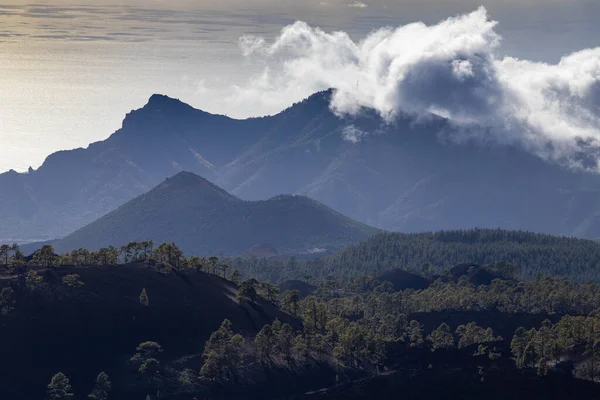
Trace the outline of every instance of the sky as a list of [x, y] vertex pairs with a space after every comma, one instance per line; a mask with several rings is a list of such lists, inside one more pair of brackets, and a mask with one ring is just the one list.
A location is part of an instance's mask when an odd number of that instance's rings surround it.
[[[126, 113], [144, 105], [153, 93], [167, 94], [202, 109], [239, 118], [276, 113], [313, 92], [333, 86], [342, 88], [332, 105], [340, 114], [352, 113], [361, 107], [374, 108], [388, 119], [398, 112], [420, 114], [435, 113], [450, 118], [468, 134], [474, 121], [490, 127], [494, 140], [521, 144], [540, 156], [572, 165], [582, 151], [581, 138], [586, 142], [584, 152], [595, 157], [600, 136], [600, 52], [593, 49], [600, 48], [600, 3], [596, 0], [313, 0], [209, 0], [45, 1], [0, 0], [0, 171], [38, 168], [53, 151], [82, 147], [105, 138], [119, 128]], [[444, 65], [451, 65], [453, 74], [445, 75]], [[423, 81], [436, 82], [435, 88]]]

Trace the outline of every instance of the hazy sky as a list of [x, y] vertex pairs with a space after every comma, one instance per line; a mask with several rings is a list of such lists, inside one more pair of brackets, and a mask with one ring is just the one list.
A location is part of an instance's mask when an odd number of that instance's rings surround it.
[[266, 95], [257, 92], [255, 82], [272, 62], [254, 53], [245, 57], [239, 44], [240, 37], [251, 35], [272, 43], [284, 27], [301, 21], [329, 32], [338, 30], [346, 32], [356, 44], [375, 30], [387, 26], [395, 28], [419, 20], [429, 25], [459, 14], [469, 13], [484, 5], [491, 19], [500, 23], [493, 29], [503, 40], [493, 51], [499, 57], [509, 56], [534, 62], [558, 63], [562, 57], [579, 50], [600, 47], [600, 1], [596, 0], [414, 0], [348, 0], [212, 0], [44, 1], [0, 0], [0, 170], [37, 168], [48, 154], [57, 150], [86, 146], [91, 142], [103, 139], [119, 128], [124, 115], [131, 110], [143, 106], [152, 93], [162, 93], [175, 97], [208, 111], [239, 117], [277, 112], [331, 81], [318, 82], [313, 85]]

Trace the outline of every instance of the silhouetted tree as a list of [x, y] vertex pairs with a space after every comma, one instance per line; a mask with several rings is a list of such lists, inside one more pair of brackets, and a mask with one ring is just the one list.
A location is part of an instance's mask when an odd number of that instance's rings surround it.
[[267, 324], [261, 329], [255, 337], [253, 344], [256, 352], [261, 362], [270, 362], [270, 355], [273, 351], [275, 344], [275, 335], [271, 326]]
[[33, 291], [39, 288], [43, 281], [43, 277], [33, 270], [30, 270], [26, 275], [25, 280], [27, 288], [31, 291]]
[[423, 343], [423, 328], [421, 324], [416, 320], [412, 320], [409, 324], [407, 330], [407, 334], [409, 342], [411, 347], [420, 347]]
[[108, 395], [112, 387], [112, 384], [108, 376], [105, 372], [102, 372], [97, 376], [94, 387], [88, 397], [91, 400], [108, 400]]
[[47, 387], [47, 391], [49, 400], [67, 400], [72, 399], [74, 395], [69, 380], [63, 373], [59, 372], [53, 376], [50, 382]]
[[212, 334], [206, 343], [203, 355], [205, 361], [201, 369], [201, 373], [204, 378], [213, 381], [219, 379], [223, 380], [232, 379], [237, 379], [237, 368], [242, 358], [242, 351], [244, 344], [244, 340], [242, 336], [238, 334], [234, 334], [231, 329], [232, 324], [228, 319], [224, 320], [219, 329]]
[[273, 302], [273, 301], [277, 300], [280, 291], [278, 287], [275, 285], [269, 282], [262, 282], [259, 286], [260, 291], [260, 295], [267, 300]]
[[164, 243], [159, 245], [154, 252], [154, 258], [159, 262], [171, 267], [180, 268], [181, 260], [183, 256], [183, 252], [173, 243]]
[[157, 359], [164, 349], [157, 343], [152, 341], [147, 341], [139, 344], [136, 349], [136, 353], [131, 357], [130, 361], [138, 367], [138, 372], [142, 375], [148, 377], [150, 386], [153, 387], [155, 378], [160, 369], [160, 363]]
[[256, 287], [258, 283], [255, 278], [250, 278], [250, 279], [243, 281], [239, 286], [236, 297], [239, 303], [246, 301], [255, 302], [257, 298], [257, 294]]
[[234, 269], [231, 274], [230, 279], [233, 283], [239, 284], [241, 280], [241, 274], [239, 269]]
[[41, 249], [37, 250], [33, 255], [33, 262], [41, 266], [49, 267], [56, 263], [58, 257], [57, 256], [54, 249], [51, 245], [44, 245]]
[[144, 288], [143, 288], [139, 297], [139, 300], [141, 304], [145, 306], [149, 306], [149, 300], [146, 289]]
[[300, 292], [296, 290], [291, 291], [287, 291], [284, 293], [281, 305], [282, 309], [288, 312], [294, 316], [298, 315], [300, 296]]

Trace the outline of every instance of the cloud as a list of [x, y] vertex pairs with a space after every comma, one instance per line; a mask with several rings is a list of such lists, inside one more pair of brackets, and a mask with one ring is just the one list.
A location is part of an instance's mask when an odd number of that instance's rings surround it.
[[364, 136], [367, 136], [368, 134], [360, 129], [353, 125], [347, 125], [342, 131], [342, 135], [343, 139], [350, 142], [355, 144], [360, 142]]
[[589, 49], [565, 56], [558, 64], [548, 64], [496, 56], [502, 39], [495, 31], [496, 22], [489, 19], [486, 9], [482, 7], [471, 13], [451, 18], [430, 26], [419, 23], [377, 30], [358, 42], [344, 32], [326, 32], [300, 21], [285, 27], [273, 42], [257, 37], [245, 37], [240, 40], [242, 51], [251, 60], [265, 62], [264, 71], [245, 86], [236, 88], [235, 100], [240, 102], [259, 101], [268, 108], [299, 96], [308, 96], [316, 91], [335, 88], [330, 108], [339, 115], [356, 115], [366, 108], [375, 110], [388, 121], [407, 114], [420, 118], [434, 114], [448, 119], [454, 128], [453, 136], [457, 141], [475, 140], [520, 146], [543, 158], [573, 167], [600, 170], [596, 161], [600, 155], [600, 48]]
[[368, 6], [368, 5], [364, 3], [359, 1], [355, 1], [355, 2], [348, 4], [348, 7], [355, 8], [367, 8]]

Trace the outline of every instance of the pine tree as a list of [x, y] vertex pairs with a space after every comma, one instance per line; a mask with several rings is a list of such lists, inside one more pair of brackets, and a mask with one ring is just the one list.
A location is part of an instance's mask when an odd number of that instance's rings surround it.
[[255, 302], [257, 298], [257, 294], [256, 287], [258, 285], [258, 281], [254, 278], [250, 278], [250, 279], [243, 281], [239, 286], [236, 296], [236, 298], [240, 303], [245, 302]]
[[43, 277], [41, 276], [33, 270], [29, 270], [26, 276], [25, 280], [27, 288], [31, 291], [34, 291], [39, 288], [42, 283], [43, 279]]
[[92, 391], [87, 397], [91, 400], [108, 400], [108, 394], [112, 388], [112, 384], [108, 376], [105, 372], [101, 372], [96, 379], [95, 385]]
[[284, 292], [281, 308], [289, 313], [294, 316], [298, 315], [299, 304], [300, 298], [300, 292], [297, 290], [290, 291]]
[[146, 288], [143, 288], [139, 297], [139, 302], [144, 306], [149, 306], [149, 299], [147, 293]]
[[518, 327], [515, 332], [512, 340], [510, 344], [511, 351], [515, 359], [516, 364], [519, 369], [524, 365], [524, 360], [525, 350], [530, 340], [529, 336], [526, 330], [522, 327]]
[[49, 267], [53, 265], [56, 262], [57, 258], [54, 248], [50, 245], [44, 245], [43, 247], [35, 252], [33, 256], [33, 261], [40, 266]]
[[64, 284], [70, 288], [79, 288], [84, 286], [85, 284], [84, 282], [80, 280], [80, 275], [78, 274], [67, 274], [69, 275], [65, 275], [62, 279], [63, 284]]
[[241, 273], [239, 269], [234, 269], [229, 278], [233, 283], [238, 284], [241, 282]]
[[47, 385], [48, 390], [47, 391], [49, 400], [68, 400], [73, 398], [72, 388], [70, 384], [69, 379], [62, 373], [60, 372], [52, 377], [51, 382]]
[[288, 323], [284, 323], [281, 327], [275, 339], [276, 343], [275, 347], [278, 354], [282, 354], [288, 363], [290, 363], [292, 358], [292, 352], [294, 345], [294, 339], [293, 328]]
[[427, 339], [432, 345], [432, 351], [435, 351], [439, 349], [447, 349], [453, 347], [454, 343], [454, 338], [450, 332], [450, 328], [446, 323], [442, 323], [437, 329], [431, 332]]
[[407, 329], [407, 333], [408, 339], [410, 343], [410, 347], [420, 347], [423, 343], [423, 328], [421, 324], [416, 320], [412, 320], [409, 324]]
[[232, 378], [237, 379], [237, 369], [242, 360], [242, 350], [244, 346], [244, 340], [242, 336], [238, 334], [234, 334], [231, 329], [232, 325], [228, 319], [225, 319], [218, 330], [214, 332], [206, 343], [203, 355], [205, 361], [201, 369], [201, 373], [204, 378], [213, 381], [219, 378], [224, 379]]
[[158, 343], [151, 341], [147, 341], [139, 344], [136, 349], [136, 353], [131, 357], [130, 361], [138, 366], [138, 372], [143, 375], [148, 377], [150, 385], [153, 385], [154, 380], [160, 369], [160, 363], [157, 358], [163, 352], [162, 347]]
[[261, 362], [270, 362], [270, 356], [274, 349], [275, 341], [275, 336], [271, 325], [266, 324], [258, 333], [255, 337], [253, 344], [256, 351]]

